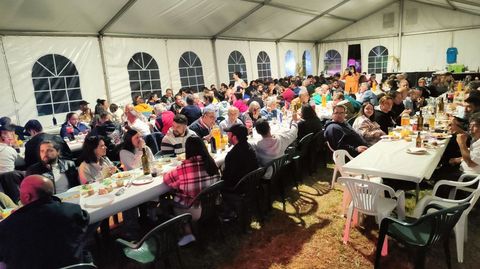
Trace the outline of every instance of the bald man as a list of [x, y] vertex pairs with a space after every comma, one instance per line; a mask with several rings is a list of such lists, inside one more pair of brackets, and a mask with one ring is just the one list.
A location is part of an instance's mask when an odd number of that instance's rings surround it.
[[6, 219], [0, 222], [0, 262], [4, 262], [8, 268], [57, 268], [77, 263], [83, 262], [83, 241], [89, 220], [88, 212], [82, 210], [78, 204], [62, 203], [57, 197], [53, 196], [53, 184], [51, 180], [39, 175], [26, 176], [20, 186], [20, 198], [23, 206], [16, 211]]

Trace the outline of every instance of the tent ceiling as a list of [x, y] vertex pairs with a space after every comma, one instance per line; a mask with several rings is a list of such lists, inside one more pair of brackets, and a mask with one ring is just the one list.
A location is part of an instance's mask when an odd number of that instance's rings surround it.
[[[0, 5], [0, 34], [32, 34], [36, 32], [55, 34], [87, 34], [96, 35], [100, 33], [107, 35], [208, 38], [215, 38], [315, 41], [322, 39], [398, 0], [101, 0], [61, 0], [1, 0]], [[480, 0], [405, 0], [429, 4], [480, 16]]]

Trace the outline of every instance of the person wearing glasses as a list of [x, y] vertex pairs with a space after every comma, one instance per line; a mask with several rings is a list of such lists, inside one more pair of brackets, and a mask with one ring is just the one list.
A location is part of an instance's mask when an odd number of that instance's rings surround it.
[[[463, 132], [459, 132], [456, 136], [456, 140], [460, 149], [461, 157], [452, 159], [450, 164], [460, 164], [460, 169], [463, 173], [468, 174], [480, 174], [480, 111], [471, 115], [470, 120], [469, 129], [469, 133]], [[467, 142], [470, 135], [472, 140], [469, 148]]]
[[334, 150], [341, 149], [347, 150], [350, 154], [354, 157], [364, 151], [368, 148], [368, 144], [346, 121], [346, 114], [347, 108], [342, 105], [336, 105], [333, 110], [332, 120], [328, 122], [325, 127], [325, 137], [330, 145]]

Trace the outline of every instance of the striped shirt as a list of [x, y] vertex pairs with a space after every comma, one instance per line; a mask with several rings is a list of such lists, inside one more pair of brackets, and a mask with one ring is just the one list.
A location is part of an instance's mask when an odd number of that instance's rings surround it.
[[184, 161], [173, 170], [167, 173], [163, 177], [163, 182], [177, 191], [174, 199], [178, 203], [188, 207], [193, 200], [200, 192], [220, 179], [219, 173], [211, 176], [210, 176], [205, 169], [203, 160], [201, 156], [194, 156]]
[[192, 131], [186, 128], [185, 134], [184, 136], [180, 136], [176, 137], [173, 133], [173, 130], [170, 128], [169, 130], [162, 140], [161, 145], [161, 149], [162, 155], [177, 155], [185, 152], [185, 143], [188, 137], [192, 136], [193, 135], [197, 135]]

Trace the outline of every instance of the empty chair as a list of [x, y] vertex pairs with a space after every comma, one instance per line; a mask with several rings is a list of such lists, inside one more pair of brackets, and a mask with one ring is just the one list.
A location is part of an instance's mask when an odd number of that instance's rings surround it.
[[[352, 201], [349, 206], [343, 239], [344, 244], [348, 243], [352, 216], [354, 220], [354, 224], [356, 224], [358, 219], [357, 212], [372, 216], [375, 216], [377, 223], [380, 223], [383, 218], [390, 216], [393, 210], [396, 210], [397, 216], [401, 219], [403, 219], [405, 215], [405, 199], [403, 190], [395, 192], [391, 187], [379, 183], [371, 182], [366, 180], [349, 177], [340, 177], [338, 181], [343, 184], [345, 184], [352, 197]], [[382, 255], [387, 255], [387, 250], [388, 244], [386, 240], [382, 251]], [[389, 195], [389, 198], [385, 197], [385, 193]]]
[[[432, 195], [427, 195], [418, 202], [414, 212], [414, 217], [419, 218], [426, 207], [431, 203], [438, 204], [446, 208], [456, 206], [460, 204], [468, 202], [470, 205], [463, 213], [454, 228], [456, 240], [457, 258], [459, 263], [463, 263], [464, 251], [464, 242], [466, 242], [468, 237], [468, 215], [476, 203], [480, 195], [480, 176], [463, 174], [458, 181], [459, 182], [442, 180], [436, 183], [433, 189]], [[454, 187], [450, 193], [449, 199], [442, 198], [437, 196], [437, 192], [440, 186], [450, 186]], [[469, 193], [468, 197], [461, 199], [454, 199], [458, 189]], [[474, 178], [473, 180], [466, 182], [462, 182], [468, 178]], [[476, 188], [470, 188], [476, 184], [477, 184]]]
[[295, 166], [295, 175], [296, 173], [295, 180], [301, 182], [302, 182], [304, 173], [309, 171], [310, 167], [308, 159], [309, 146], [313, 138], [313, 133], [310, 133], [306, 135], [299, 141], [295, 155], [293, 159]]
[[154, 266], [161, 260], [167, 268], [170, 268], [169, 259], [169, 255], [174, 252], [176, 253], [179, 264], [181, 265], [181, 261], [179, 253], [179, 248], [177, 243], [179, 238], [179, 232], [183, 226], [191, 221], [192, 215], [188, 213], [177, 216], [157, 226], [150, 231], [140, 240], [136, 243], [129, 242], [122, 239], [117, 239], [116, 242], [122, 246], [124, 255], [129, 259], [135, 262], [143, 265], [147, 264], [151, 264]]
[[[453, 228], [457, 223], [464, 211], [469, 207], [468, 203], [449, 208], [444, 208], [436, 204], [431, 204], [424, 208], [422, 216], [412, 222], [404, 222], [395, 218], [387, 217], [381, 221], [379, 236], [376, 253], [375, 264], [375, 269], [380, 268], [381, 250], [387, 235], [395, 239], [408, 247], [412, 247], [417, 248], [415, 252], [417, 256], [415, 264], [415, 268], [424, 268], [425, 256], [429, 248], [443, 241], [446, 261], [449, 269], [451, 267], [449, 245], [449, 237]], [[437, 209], [438, 211], [426, 214], [431, 209]]]
[[233, 189], [224, 189], [222, 193], [225, 202], [233, 206], [236, 212], [239, 217], [242, 228], [245, 231], [250, 222], [252, 215], [249, 211], [254, 210], [260, 215], [260, 201], [263, 190], [261, 181], [266, 169], [262, 167], [250, 172], [242, 178], [238, 182]]
[[336, 150], [334, 151], [333, 152], [333, 158], [335, 166], [332, 178], [331, 186], [332, 190], [334, 186], [334, 183], [339, 173], [341, 177], [352, 176], [351, 174], [348, 174], [343, 171], [343, 166], [347, 163], [347, 159], [350, 160], [354, 158], [345, 150]]
[[268, 188], [266, 192], [267, 194], [267, 199], [265, 199], [267, 203], [267, 209], [270, 209], [272, 202], [271, 197], [272, 187], [276, 184], [283, 206], [284, 211], [285, 209], [285, 184], [283, 175], [283, 171], [288, 160], [289, 156], [285, 154], [280, 157], [273, 160], [266, 164], [265, 167], [266, 171], [264, 177], [264, 182], [267, 183]]

